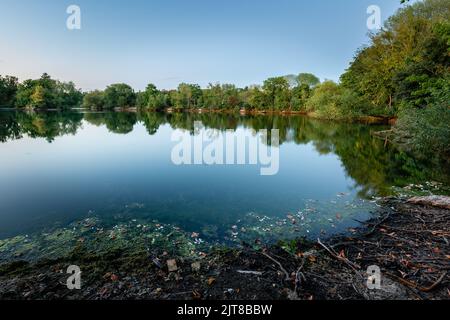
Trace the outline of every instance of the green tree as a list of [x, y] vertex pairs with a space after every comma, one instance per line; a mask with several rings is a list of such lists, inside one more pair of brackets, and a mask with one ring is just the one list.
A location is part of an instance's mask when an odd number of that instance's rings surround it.
[[64, 109], [68, 109], [82, 106], [81, 105], [83, 100], [83, 94], [80, 90], [76, 88], [74, 82], [62, 82], [56, 81], [56, 92], [57, 90], [56, 99], [56, 103], [59, 108]]
[[199, 103], [201, 99], [203, 93], [199, 85], [193, 84], [181, 83], [178, 87], [176, 94], [173, 95], [174, 101], [174, 107], [181, 109], [187, 108], [187, 109], [199, 107]]
[[362, 115], [362, 111], [366, 103], [363, 98], [359, 96], [352, 90], [343, 87], [332, 81], [327, 80], [317, 86], [313, 92], [312, 95], [306, 104], [306, 111], [314, 113], [316, 117], [331, 119], [347, 119], [356, 118]]
[[18, 88], [18, 80], [16, 77], [8, 76], [2, 77], [0, 74], [0, 107], [13, 107], [15, 102], [15, 98]]
[[144, 108], [155, 108], [157, 103], [155, 103], [160, 92], [154, 84], [148, 84], [144, 92], [139, 92], [137, 95], [136, 105], [139, 107]]
[[94, 111], [98, 111], [103, 109], [105, 104], [105, 97], [104, 92], [96, 90], [95, 90], [84, 95], [82, 106], [84, 108], [89, 109]]
[[74, 84], [71, 82], [66, 83], [54, 80], [48, 74], [44, 73], [40, 79], [32, 80], [27, 80], [22, 83], [18, 87], [15, 99], [15, 106], [21, 108], [53, 109], [59, 109], [61, 110], [79, 107], [82, 101], [82, 94], [80, 90], [76, 89]]
[[310, 89], [318, 85], [320, 82], [319, 78], [318, 78], [314, 75], [310, 73], [300, 73], [297, 77], [296, 79], [298, 84], [298, 86], [308, 86]]
[[311, 95], [311, 91], [312, 91], [309, 85], [305, 84], [302, 84], [297, 86], [292, 89], [292, 108], [296, 111], [306, 111], [306, 104]]
[[122, 83], [117, 84], [113, 84], [107, 87], [104, 93], [104, 108], [111, 110], [117, 108], [121, 108], [134, 107], [136, 102], [136, 95], [133, 89], [129, 85]]
[[449, 66], [448, 43], [450, 12], [450, 3], [446, 0], [426, 0], [400, 9], [395, 15], [389, 18], [382, 31], [371, 35], [371, 44], [359, 50], [350, 66], [342, 76], [341, 81], [344, 86], [354, 90], [371, 104], [374, 112], [385, 115], [395, 115], [403, 105], [416, 106], [424, 106], [428, 103], [431, 96], [432, 89], [448, 71]]
[[290, 95], [289, 84], [287, 80], [283, 77], [276, 77], [265, 80], [262, 88], [264, 93], [264, 107], [270, 109], [283, 110], [290, 109], [291, 106], [290, 101]]

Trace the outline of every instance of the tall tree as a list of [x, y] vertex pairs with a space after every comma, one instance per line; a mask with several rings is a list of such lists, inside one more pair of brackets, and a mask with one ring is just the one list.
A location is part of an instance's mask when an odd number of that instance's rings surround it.
[[15, 98], [18, 88], [18, 80], [16, 77], [8, 76], [2, 77], [0, 74], [0, 107], [13, 107], [14, 105]]
[[117, 84], [113, 84], [107, 87], [104, 93], [104, 108], [107, 109], [134, 107], [136, 100], [136, 95], [133, 89], [129, 85], [122, 83]]

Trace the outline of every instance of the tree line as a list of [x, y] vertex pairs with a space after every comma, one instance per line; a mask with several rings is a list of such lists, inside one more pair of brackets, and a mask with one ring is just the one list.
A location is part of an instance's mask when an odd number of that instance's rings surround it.
[[209, 84], [207, 88], [202, 88], [197, 84], [181, 83], [176, 90], [160, 90], [153, 84], [148, 84], [144, 91], [136, 92], [129, 85], [122, 83], [109, 85], [106, 89], [83, 93], [71, 82], [66, 83], [55, 80], [45, 73], [40, 79], [29, 80], [19, 83], [17, 78], [10, 76], [0, 77], [0, 106], [8, 107], [44, 109], [67, 109], [78, 107], [94, 110], [108, 110], [131, 107], [148, 108], [160, 110], [168, 108], [185, 109], [199, 108], [214, 109], [242, 109], [292, 111], [304, 111], [323, 118], [349, 118], [362, 115], [398, 116], [402, 110], [414, 108], [418, 109], [425, 108], [448, 98], [449, 86], [449, 71], [450, 3], [446, 0], [426, 0], [402, 8], [388, 20], [381, 31], [371, 34], [369, 44], [359, 49], [349, 67], [341, 77], [339, 83], [327, 80], [321, 83], [317, 77], [309, 73], [275, 77], [265, 80], [262, 85], [254, 85], [243, 88], [239, 88], [232, 84]]
[[209, 84], [207, 88], [202, 89], [198, 84], [181, 83], [176, 90], [160, 90], [153, 84], [148, 84], [144, 91], [135, 92], [131, 86], [121, 83], [109, 85], [104, 91], [97, 90], [85, 93], [75, 88], [73, 82], [65, 83], [51, 79], [49, 75], [43, 74], [41, 78], [36, 80], [29, 80], [19, 83], [17, 78], [9, 76], [0, 77], [0, 106], [7, 107], [42, 109], [60, 109], [83, 108], [91, 110], [110, 110], [135, 107], [142, 109], [151, 109], [160, 110], [171, 108], [182, 110], [203, 108], [216, 110], [237, 109], [306, 111], [306, 104], [314, 89], [320, 82], [316, 76], [308, 73], [269, 78], [260, 86], [256, 85], [243, 88], [239, 88], [232, 84]]
[[32, 108], [35, 109], [70, 109], [81, 105], [83, 98], [83, 94], [80, 90], [76, 88], [74, 82], [62, 82], [52, 79], [48, 74], [44, 73], [41, 78], [33, 80], [29, 79], [19, 83], [17, 78], [12, 76], [0, 76], [0, 107]]

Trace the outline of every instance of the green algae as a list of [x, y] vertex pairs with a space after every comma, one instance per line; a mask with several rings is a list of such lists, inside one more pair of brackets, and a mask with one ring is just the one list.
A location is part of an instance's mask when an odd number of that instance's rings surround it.
[[164, 225], [156, 221], [149, 222], [144, 220], [138, 220], [134, 219], [127, 222], [119, 223], [107, 229], [99, 217], [90, 217], [80, 221], [75, 222], [64, 228], [57, 228], [27, 236], [18, 236], [0, 241], [0, 262], [9, 261], [20, 258], [26, 260], [53, 259], [66, 256], [74, 252], [78, 248], [83, 247], [85, 251], [100, 254], [117, 251], [125, 251], [168, 252], [174, 255], [186, 257], [199, 255], [202, 250], [206, 250], [206, 243], [200, 242], [189, 233], [169, 224]]

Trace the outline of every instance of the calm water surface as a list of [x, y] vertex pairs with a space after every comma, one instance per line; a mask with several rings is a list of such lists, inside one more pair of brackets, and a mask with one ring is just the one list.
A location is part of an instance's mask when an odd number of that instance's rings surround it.
[[[267, 237], [316, 236], [321, 233], [331, 234], [356, 225], [355, 219], [360, 220], [366, 218], [377, 208], [371, 197], [388, 194], [391, 186], [400, 186], [427, 178], [438, 179], [440, 175], [436, 168], [429, 168], [371, 136], [370, 132], [383, 127], [354, 124], [341, 124], [317, 121], [303, 117], [249, 116], [136, 113], [41, 113], [0, 112], [0, 239], [27, 233], [40, 232], [55, 225], [60, 226], [95, 215], [112, 225], [131, 219], [144, 219], [171, 224], [189, 232], [199, 232], [203, 238], [216, 241], [228, 240], [237, 223], [258, 223], [267, 218], [279, 222], [292, 215], [306, 223], [298, 223], [289, 233], [276, 235], [267, 230]], [[173, 130], [192, 131], [194, 121], [201, 121], [206, 128], [234, 129], [239, 135], [251, 130], [279, 128], [280, 132], [280, 166], [278, 174], [273, 176], [260, 176], [259, 166], [249, 165], [220, 166], [194, 165], [175, 166], [171, 160], [171, 151], [176, 143], [171, 141]]]

